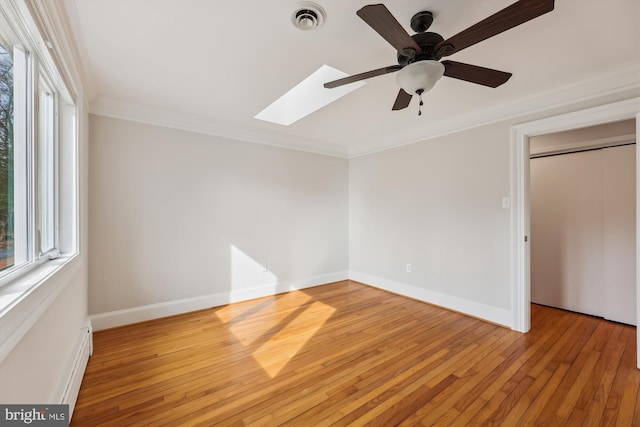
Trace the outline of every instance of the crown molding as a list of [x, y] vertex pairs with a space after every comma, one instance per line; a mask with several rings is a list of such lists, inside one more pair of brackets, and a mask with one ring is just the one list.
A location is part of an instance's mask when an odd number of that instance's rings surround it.
[[155, 107], [134, 104], [105, 97], [98, 97], [90, 105], [90, 113], [103, 116], [134, 121], [248, 142], [262, 144], [344, 158], [354, 158], [486, 125], [507, 120], [511, 120], [548, 112], [575, 104], [608, 96], [623, 96], [632, 97], [640, 95], [640, 63], [633, 62], [610, 69], [603, 73], [557, 88], [447, 119], [430, 125], [418, 127], [400, 135], [389, 143], [372, 148], [353, 149], [329, 142], [306, 137], [300, 137], [276, 131], [244, 126], [202, 116], [184, 114]]
[[403, 134], [404, 141], [350, 153], [350, 159], [435, 138], [482, 126], [507, 120], [512, 120], [552, 111], [575, 104], [608, 96], [625, 95], [630, 98], [640, 96], [640, 63], [633, 62], [609, 69], [603, 73], [570, 84], [501, 104], [450, 118]]
[[89, 58], [88, 51], [84, 42], [85, 38], [79, 18], [77, 7], [73, 0], [61, 0], [55, 2], [58, 6], [58, 10], [64, 10], [63, 16], [65, 17], [64, 22], [65, 30], [69, 36], [68, 38], [73, 40], [70, 44], [70, 51], [76, 56], [75, 67], [76, 76], [82, 81], [85, 100], [87, 105], [89, 105], [88, 100], [95, 98], [95, 86], [89, 66]]
[[97, 97], [90, 105], [90, 114], [132, 121], [226, 138], [240, 141], [260, 144], [337, 157], [346, 158], [348, 154], [345, 148], [337, 144], [333, 144], [310, 138], [295, 136], [280, 132], [238, 125], [209, 117], [180, 113], [160, 108], [140, 105], [105, 97]]

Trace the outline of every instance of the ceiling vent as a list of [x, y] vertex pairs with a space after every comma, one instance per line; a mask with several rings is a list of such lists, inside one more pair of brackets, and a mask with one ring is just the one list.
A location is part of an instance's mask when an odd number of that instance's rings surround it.
[[322, 26], [326, 18], [326, 14], [323, 8], [317, 4], [310, 2], [304, 2], [299, 4], [298, 8], [292, 15], [292, 20], [295, 27], [302, 30], [312, 30]]

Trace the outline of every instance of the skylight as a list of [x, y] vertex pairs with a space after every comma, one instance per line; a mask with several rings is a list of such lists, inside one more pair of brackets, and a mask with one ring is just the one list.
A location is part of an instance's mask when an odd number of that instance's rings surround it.
[[321, 67], [255, 116], [257, 119], [287, 126], [331, 103], [364, 85], [364, 82], [357, 82], [331, 89], [323, 88], [325, 83], [348, 76], [348, 74], [327, 65], [322, 65]]

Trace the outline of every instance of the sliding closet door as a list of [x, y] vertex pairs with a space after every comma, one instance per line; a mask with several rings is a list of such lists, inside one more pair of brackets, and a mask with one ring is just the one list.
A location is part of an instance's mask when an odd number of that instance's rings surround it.
[[635, 144], [583, 152], [531, 159], [531, 298], [533, 302], [598, 316], [629, 324], [636, 325], [636, 231]]
[[604, 260], [603, 264], [604, 272], [604, 317], [608, 319], [634, 325], [636, 324], [636, 307], [635, 303], [636, 287], [636, 172], [636, 145], [617, 147], [602, 149], [603, 169], [603, 249]]
[[532, 302], [603, 317], [603, 299], [604, 295], [603, 280], [602, 157], [599, 150], [531, 159], [530, 165], [531, 187], [530, 191], [531, 211], [531, 298]]

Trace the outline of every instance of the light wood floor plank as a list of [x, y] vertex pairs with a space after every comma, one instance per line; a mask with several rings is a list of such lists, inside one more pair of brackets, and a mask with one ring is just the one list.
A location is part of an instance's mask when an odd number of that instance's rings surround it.
[[532, 305], [532, 331], [524, 334], [351, 281], [346, 281], [94, 333], [94, 354], [89, 361], [72, 420], [72, 426], [246, 426], [358, 426], [431, 425], [446, 426], [489, 425], [523, 426], [540, 425], [640, 425], [640, 372], [635, 366], [636, 328], [538, 305]]

